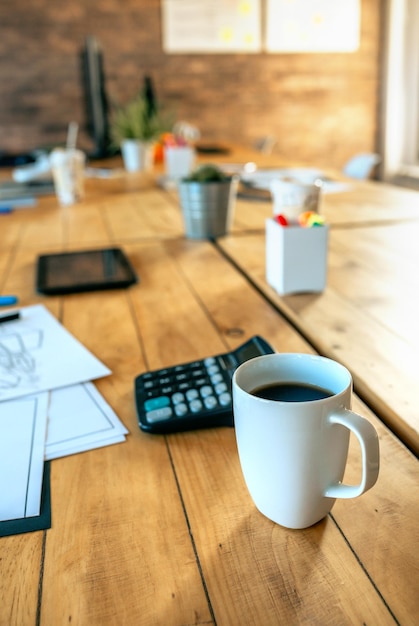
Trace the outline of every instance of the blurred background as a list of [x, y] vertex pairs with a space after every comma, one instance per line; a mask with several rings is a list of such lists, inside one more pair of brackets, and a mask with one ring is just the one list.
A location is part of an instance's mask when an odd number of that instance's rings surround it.
[[108, 98], [123, 101], [131, 97], [141, 88], [145, 74], [151, 76], [158, 101], [175, 110], [177, 119], [186, 120], [199, 128], [204, 140], [228, 141], [251, 145], [264, 136], [275, 136], [275, 150], [288, 159], [340, 168], [354, 153], [377, 151], [380, 123], [380, 96], [383, 61], [383, 2], [379, 0], [361, 0], [360, 48], [354, 53], [242, 54], [165, 54], [162, 45], [161, 1], [157, 0], [14, 0], [0, 5], [0, 151], [27, 151], [38, 147], [65, 141], [69, 120], [76, 120], [80, 124], [79, 145], [88, 149], [90, 140], [85, 130], [84, 98], [79, 54], [88, 35], [93, 35], [101, 44]]

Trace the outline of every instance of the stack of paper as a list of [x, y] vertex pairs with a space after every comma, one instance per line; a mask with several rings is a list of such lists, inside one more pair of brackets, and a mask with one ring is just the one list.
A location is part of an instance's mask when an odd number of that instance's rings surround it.
[[255, 188], [271, 191], [271, 182], [274, 180], [283, 180], [301, 183], [302, 184], [313, 184], [317, 181], [321, 186], [323, 194], [344, 192], [350, 190], [351, 186], [348, 182], [333, 180], [323, 174], [321, 170], [310, 168], [280, 168], [278, 169], [259, 169], [252, 171], [243, 171], [240, 176], [242, 181]]
[[[127, 430], [90, 381], [111, 374], [110, 370], [93, 355], [79, 342], [41, 305], [20, 308], [20, 318], [0, 324], [0, 534], [9, 534], [7, 520], [21, 520], [39, 516], [41, 511], [41, 500], [44, 472], [44, 461], [75, 453], [124, 441]], [[2, 532], [2, 522], [6, 522], [6, 531]]]

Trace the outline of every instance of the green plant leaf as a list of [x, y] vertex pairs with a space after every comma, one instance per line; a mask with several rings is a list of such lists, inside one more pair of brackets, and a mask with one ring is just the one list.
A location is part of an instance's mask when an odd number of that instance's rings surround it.
[[137, 139], [143, 141], [152, 141], [157, 139], [161, 134], [167, 130], [168, 121], [159, 111], [150, 113], [147, 101], [141, 93], [124, 105], [119, 105], [115, 106], [110, 125], [110, 132], [113, 143], [117, 146], [125, 139]]

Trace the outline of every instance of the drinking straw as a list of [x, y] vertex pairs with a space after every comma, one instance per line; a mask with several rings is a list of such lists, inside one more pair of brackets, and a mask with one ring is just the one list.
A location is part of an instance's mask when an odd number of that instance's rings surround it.
[[69, 123], [69, 124], [67, 136], [67, 150], [74, 150], [76, 147], [77, 138], [78, 130], [78, 123], [73, 121]]

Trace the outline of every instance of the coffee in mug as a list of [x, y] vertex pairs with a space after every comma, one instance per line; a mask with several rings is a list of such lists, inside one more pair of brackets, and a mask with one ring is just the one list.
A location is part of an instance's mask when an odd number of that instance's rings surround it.
[[252, 391], [252, 395], [266, 399], [287, 402], [297, 402], [318, 400], [334, 395], [329, 390], [309, 384], [297, 383], [289, 382], [291, 383], [275, 383], [267, 385], [264, 385]]
[[[288, 528], [305, 528], [316, 523], [329, 513], [337, 498], [353, 498], [361, 495], [375, 484], [379, 470], [379, 445], [376, 430], [367, 419], [351, 411], [352, 378], [348, 370], [339, 363], [323, 357], [307, 354], [282, 354], [278, 353], [254, 358], [240, 365], [233, 375], [233, 405], [235, 429], [241, 467], [248, 490], [257, 508], [271, 520]], [[347, 459], [350, 431], [356, 436], [360, 444], [362, 460], [362, 476], [359, 485], [342, 484]]]

